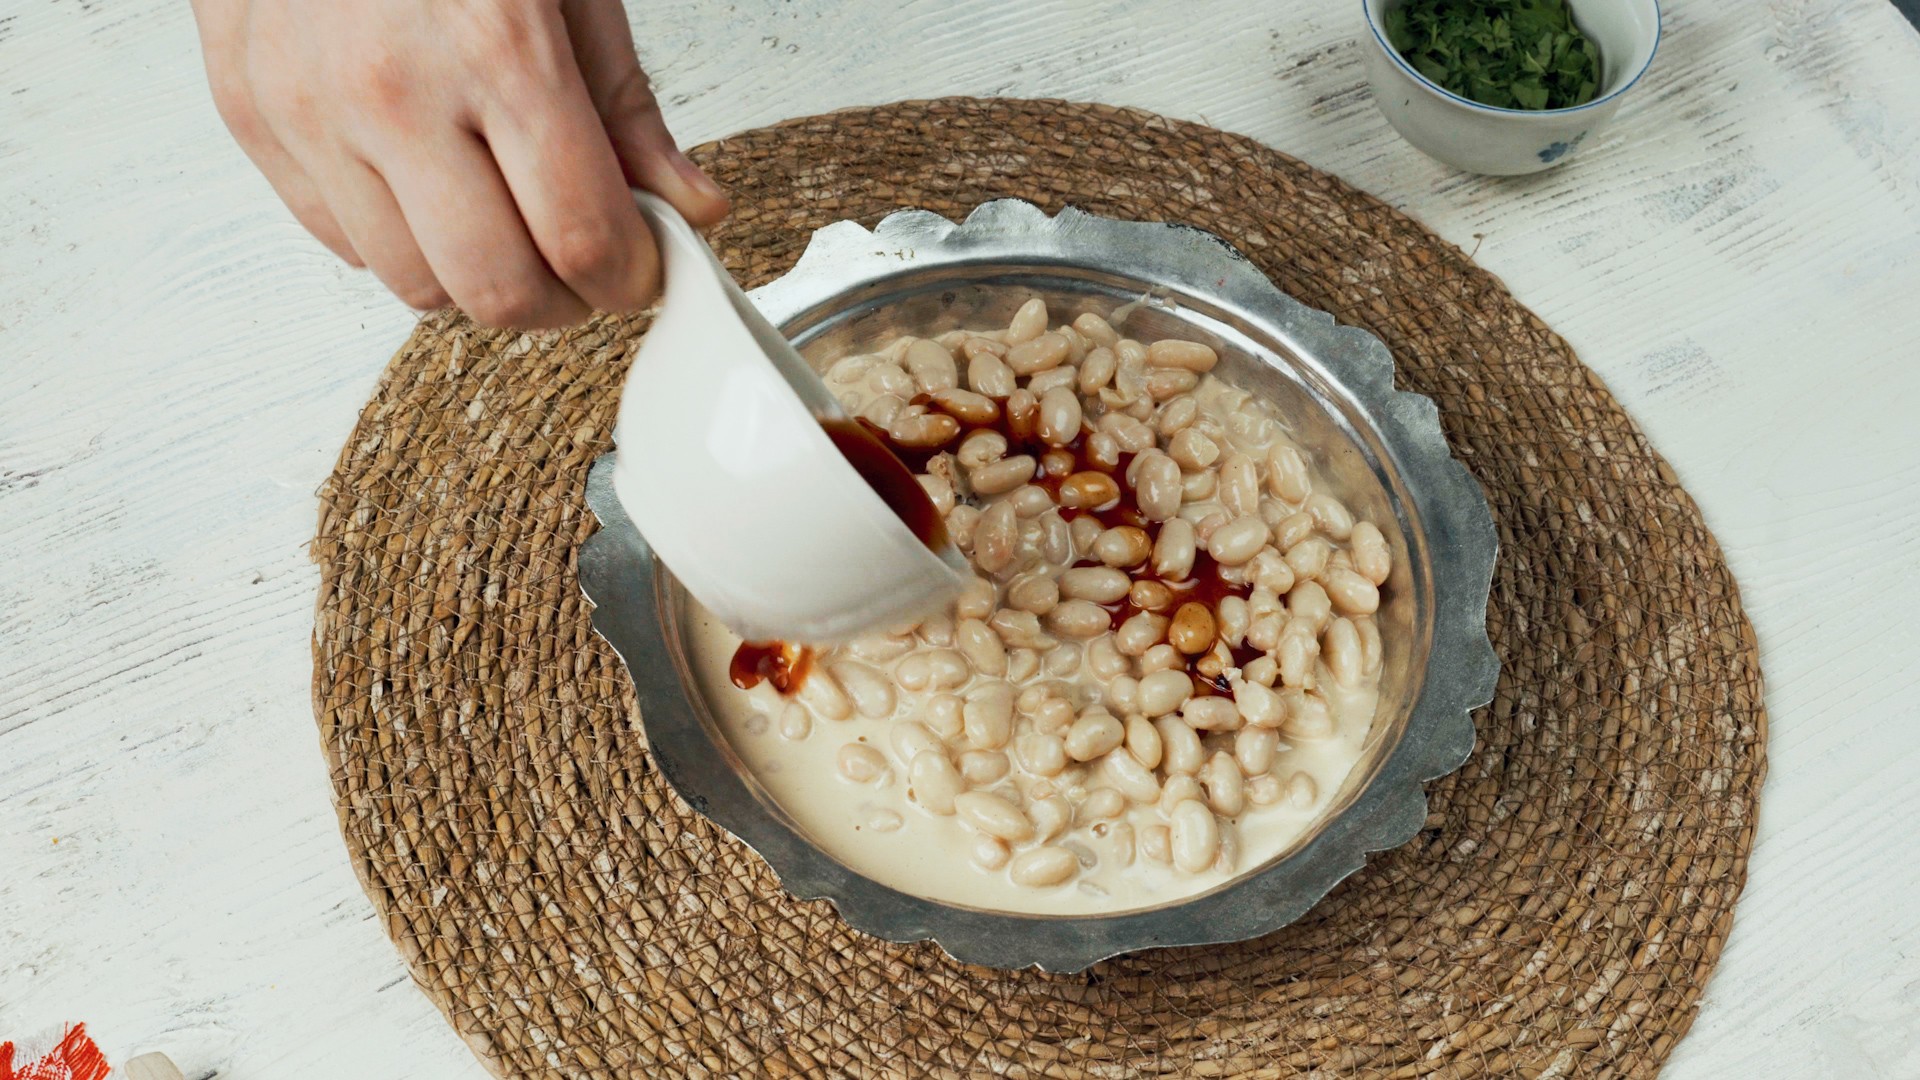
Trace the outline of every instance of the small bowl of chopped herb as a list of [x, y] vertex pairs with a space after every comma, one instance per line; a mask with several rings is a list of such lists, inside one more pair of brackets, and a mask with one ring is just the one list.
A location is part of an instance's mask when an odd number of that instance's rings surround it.
[[1378, 105], [1392, 126], [1416, 148], [1459, 169], [1490, 175], [1516, 175], [1541, 171], [1560, 163], [1611, 119], [1625, 94], [1649, 68], [1661, 37], [1658, 0], [1363, 0], [1373, 46], [1366, 49], [1369, 81]]

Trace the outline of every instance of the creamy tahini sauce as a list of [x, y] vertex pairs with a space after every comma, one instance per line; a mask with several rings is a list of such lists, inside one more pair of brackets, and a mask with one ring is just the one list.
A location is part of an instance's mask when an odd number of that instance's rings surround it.
[[[977, 836], [956, 817], [935, 815], [915, 805], [906, 795], [906, 770], [890, 742], [890, 724], [916, 715], [926, 695], [901, 691], [895, 715], [885, 718], [813, 719], [811, 736], [797, 741], [782, 737], [777, 728], [787, 700], [767, 683], [742, 691], [729, 681], [729, 663], [741, 640], [709, 614], [693, 606], [687, 621], [692, 669], [729, 742], [768, 794], [821, 849], [860, 875], [912, 895], [982, 909], [1038, 914], [1099, 914], [1154, 907], [1210, 890], [1287, 852], [1312, 828], [1362, 755], [1378, 699], [1373, 689], [1342, 688], [1323, 671], [1320, 685], [1337, 722], [1332, 738], [1295, 741], [1282, 752], [1274, 774], [1308, 773], [1319, 789], [1313, 804], [1303, 809], [1285, 803], [1249, 807], [1222, 829], [1239, 847], [1232, 872], [1215, 869], [1192, 875], [1139, 858], [1122, 859], [1115, 844], [1076, 825], [1060, 843], [1089, 851], [1095, 862], [1066, 884], [1042, 889], [1012, 884], [1005, 870], [985, 871], [970, 860]], [[882, 782], [854, 783], [841, 777], [835, 757], [847, 742], [863, 742], [885, 754], [891, 769]], [[1153, 805], [1135, 805], [1106, 828], [1125, 820], [1137, 831], [1166, 822]], [[900, 826], [890, 832], [873, 826], [889, 814], [899, 815]], [[1023, 775], [1017, 766], [1001, 785], [1016, 784]]]

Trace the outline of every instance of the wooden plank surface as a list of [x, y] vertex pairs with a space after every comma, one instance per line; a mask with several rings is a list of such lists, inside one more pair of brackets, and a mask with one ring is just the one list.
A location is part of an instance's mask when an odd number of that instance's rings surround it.
[[[1920, 348], [1920, 37], [1885, 0], [1683, 0], [1668, 5], [1660, 60], [1610, 128], [1565, 169], [1517, 182], [1469, 178], [1418, 156], [1383, 123], [1363, 86], [1357, 3], [1068, 0], [807, 4], [704, 0], [636, 9], [636, 32], [676, 129], [688, 142], [831, 107], [946, 94], [1058, 96], [1135, 105], [1249, 134], [1379, 194], [1470, 250], [1581, 350], [1671, 459], [1725, 544], [1762, 638], [1773, 720], [1772, 765], [1749, 896], [1699, 1022], [1666, 1074], [1679, 1080], [1920, 1077], [1920, 723], [1916, 723], [1920, 535]], [[0, 7], [0, 1036], [83, 1019], [114, 1058], [163, 1049], [193, 1078], [480, 1077], [483, 1072], [410, 981], [357, 886], [337, 833], [308, 703], [314, 492], [411, 317], [366, 277], [336, 263], [292, 221], [223, 132], [207, 98], [183, 0], [17, 0]]]

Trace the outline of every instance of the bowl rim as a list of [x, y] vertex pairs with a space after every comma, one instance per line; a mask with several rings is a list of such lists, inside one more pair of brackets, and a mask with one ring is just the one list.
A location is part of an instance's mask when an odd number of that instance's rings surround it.
[[686, 803], [757, 853], [796, 899], [827, 899], [850, 927], [894, 943], [932, 941], [958, 961], [1002, 968], [1076, 972], [1109, 957], [1149, 948], [1229, 943], [1266, 934], [1298, 919], [1365, 863], [1368, 853], [1399, 847], [1417, 835], [1427, 818], [1426, 783], [1459, 769], [1476, 741], [1471, 712], [1492, 699], [1500, 665], [1487, 633], [1487, 610], [1498, 537], [1483, 490], [1448, 446], [1431, 399], [1395, 388], [1393, 359], [1380, 339], [1284, 295], [1247, 257], [1218, 235], [1172, 222], [1120, 221], [1066, 208], [1051, 217], [1032, 203], [1006, 198], [980, 205], [960, 225], [923, 209], [895, 212], [872, 229], [844, 220], [817, 231], [793, 270], [749, 295], [784, 332], [841, 298], [884, 295], [887, 283], [916, 272], [1018, 260], [1039, 267], [1125, 265], [1128, 279], [1158, 283], [1259, 321], [1260, 328], [1331, 376], [1343, 395], [1359, 406], [1404, 487], [1404, 510], [1424, 545], [1426, 661], [1396, 740], [1380, 752], [1366, 781], [1292, 851], [1211, 889], [1161, 906], [1084, 916], [985, 911], [912, 895], [866, 877], [834, 859], [775, 808], [765, 805], [729, 759], [735, 752], [705, 724], [684, 654], [673, 647], [680, 616], [666, 607], [674, 586], [610, 490], [611, 454], [597, 460], [587, 478], [587, 503], [602, 525], [579, 549], [579, 581], [592, 606], [592, 623], [629, 669], [653, 761]]
[[1555, 109], [1529, 110], [1486, 105], [1453, 92], [1433, 82], [1411, 65], [1386, 38], [1384, 31], [1374, 13], [1374, 0], [1359, 0], [1365, 20], [1377, 46], [1399, 69], [1409, 76], [1422, 88], [1446, 102], [1487, 114], [1519, 118], [1542, 118], [1568, 116], [1594, 109], [1616, 100], [1633, 88], [1649, 71], [1658, 53], [1663, 36], [1662, 11], [1659, 0], [1641, 0], [1653, 6], [1653, 40], [1646, 59], [1640, 69], [1615, 90], [1580, 105]]

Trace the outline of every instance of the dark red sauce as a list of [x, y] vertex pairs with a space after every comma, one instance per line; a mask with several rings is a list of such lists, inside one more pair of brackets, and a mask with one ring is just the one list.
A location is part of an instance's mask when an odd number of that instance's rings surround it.
[[[923, 542], [936, 549], [948, 542], [943, 521], [916, 478], [938, 454], [954, 452], [967, 437], [979, 431], [997, 431], [1008, 442], [1007, 456], [1029, 455], [1042, 464], [1030, 482], [1043, 489], [1058, 503], [1062, 482], [1076, 472], [1099, 472], [1113, 477], [1120, 497], [1103, 506], [1058, 509], [1067, 522], [1090, 516], [1104, 528], [1129, 526], [1145, 530], [1150, 544], [1157, 541], [1161, 523], [1145, 519], [1126, 475], [1134, 454], [1122, 452], [1111, 467], [1089, 458], [1086, 443], [1091, 427], [1063, 447], [1054, 447], [1039, 438], [1030, 422], [1017, 423], [1006, 413], [1006, 399], [994, 399], [998, 409], [992, 422], [972, 423], [960, 417], [960, 436], [937, 448], [913, 448], [894, 445], [881, 427], [867, 420], [829, 422], [823, 426], [845, 457]], [[1201, 602], [1217, 617], [1219, 602], [1230, 596], [1247, 598], [1252, 588], [1222, 580], [1217, 564], [1202, 547], [1187, 578], [1167, 581], [1155, 572], [1150, 558], [1139, 567], [1125, 568], [1134, 581], [1158, 581], [1172, 592], [1172, 601], [1156, 613], [1169, 618], [1183, 603]], [[742, 644], [731, 665], [733, 683], [746, 689], [766, 679], [785, 694], [797, 689], [811, 664], [811, 651], [803, 649], [791, 660], [791, 647], [778, 643]], [[1232, 693], [1223, 676], [1207, 677], [1196, 668], [1205, 653], [1185, 658], [1197, 695]], [[1107, 606], [1112, 628], [1141, 611], [1128, 597]], [[1262, 654], [1244, 645], [1232, 650], [1234, 666], [1243, 666]], [[919, 394], [910, 403], [942, 411], [940, 403], [927, 394]], [[1097, 566], [1098, 562], [1082, 558], [1075, 566]]]
[[813, 654], [811, 648], [778, 642], [747, 642], [738, 647], [730, 663], [729, 674], [733, 684], [742, 689], [750, 689], [765, 681], [784, 694], [796, 691], [805, 679], [812, 666]]

